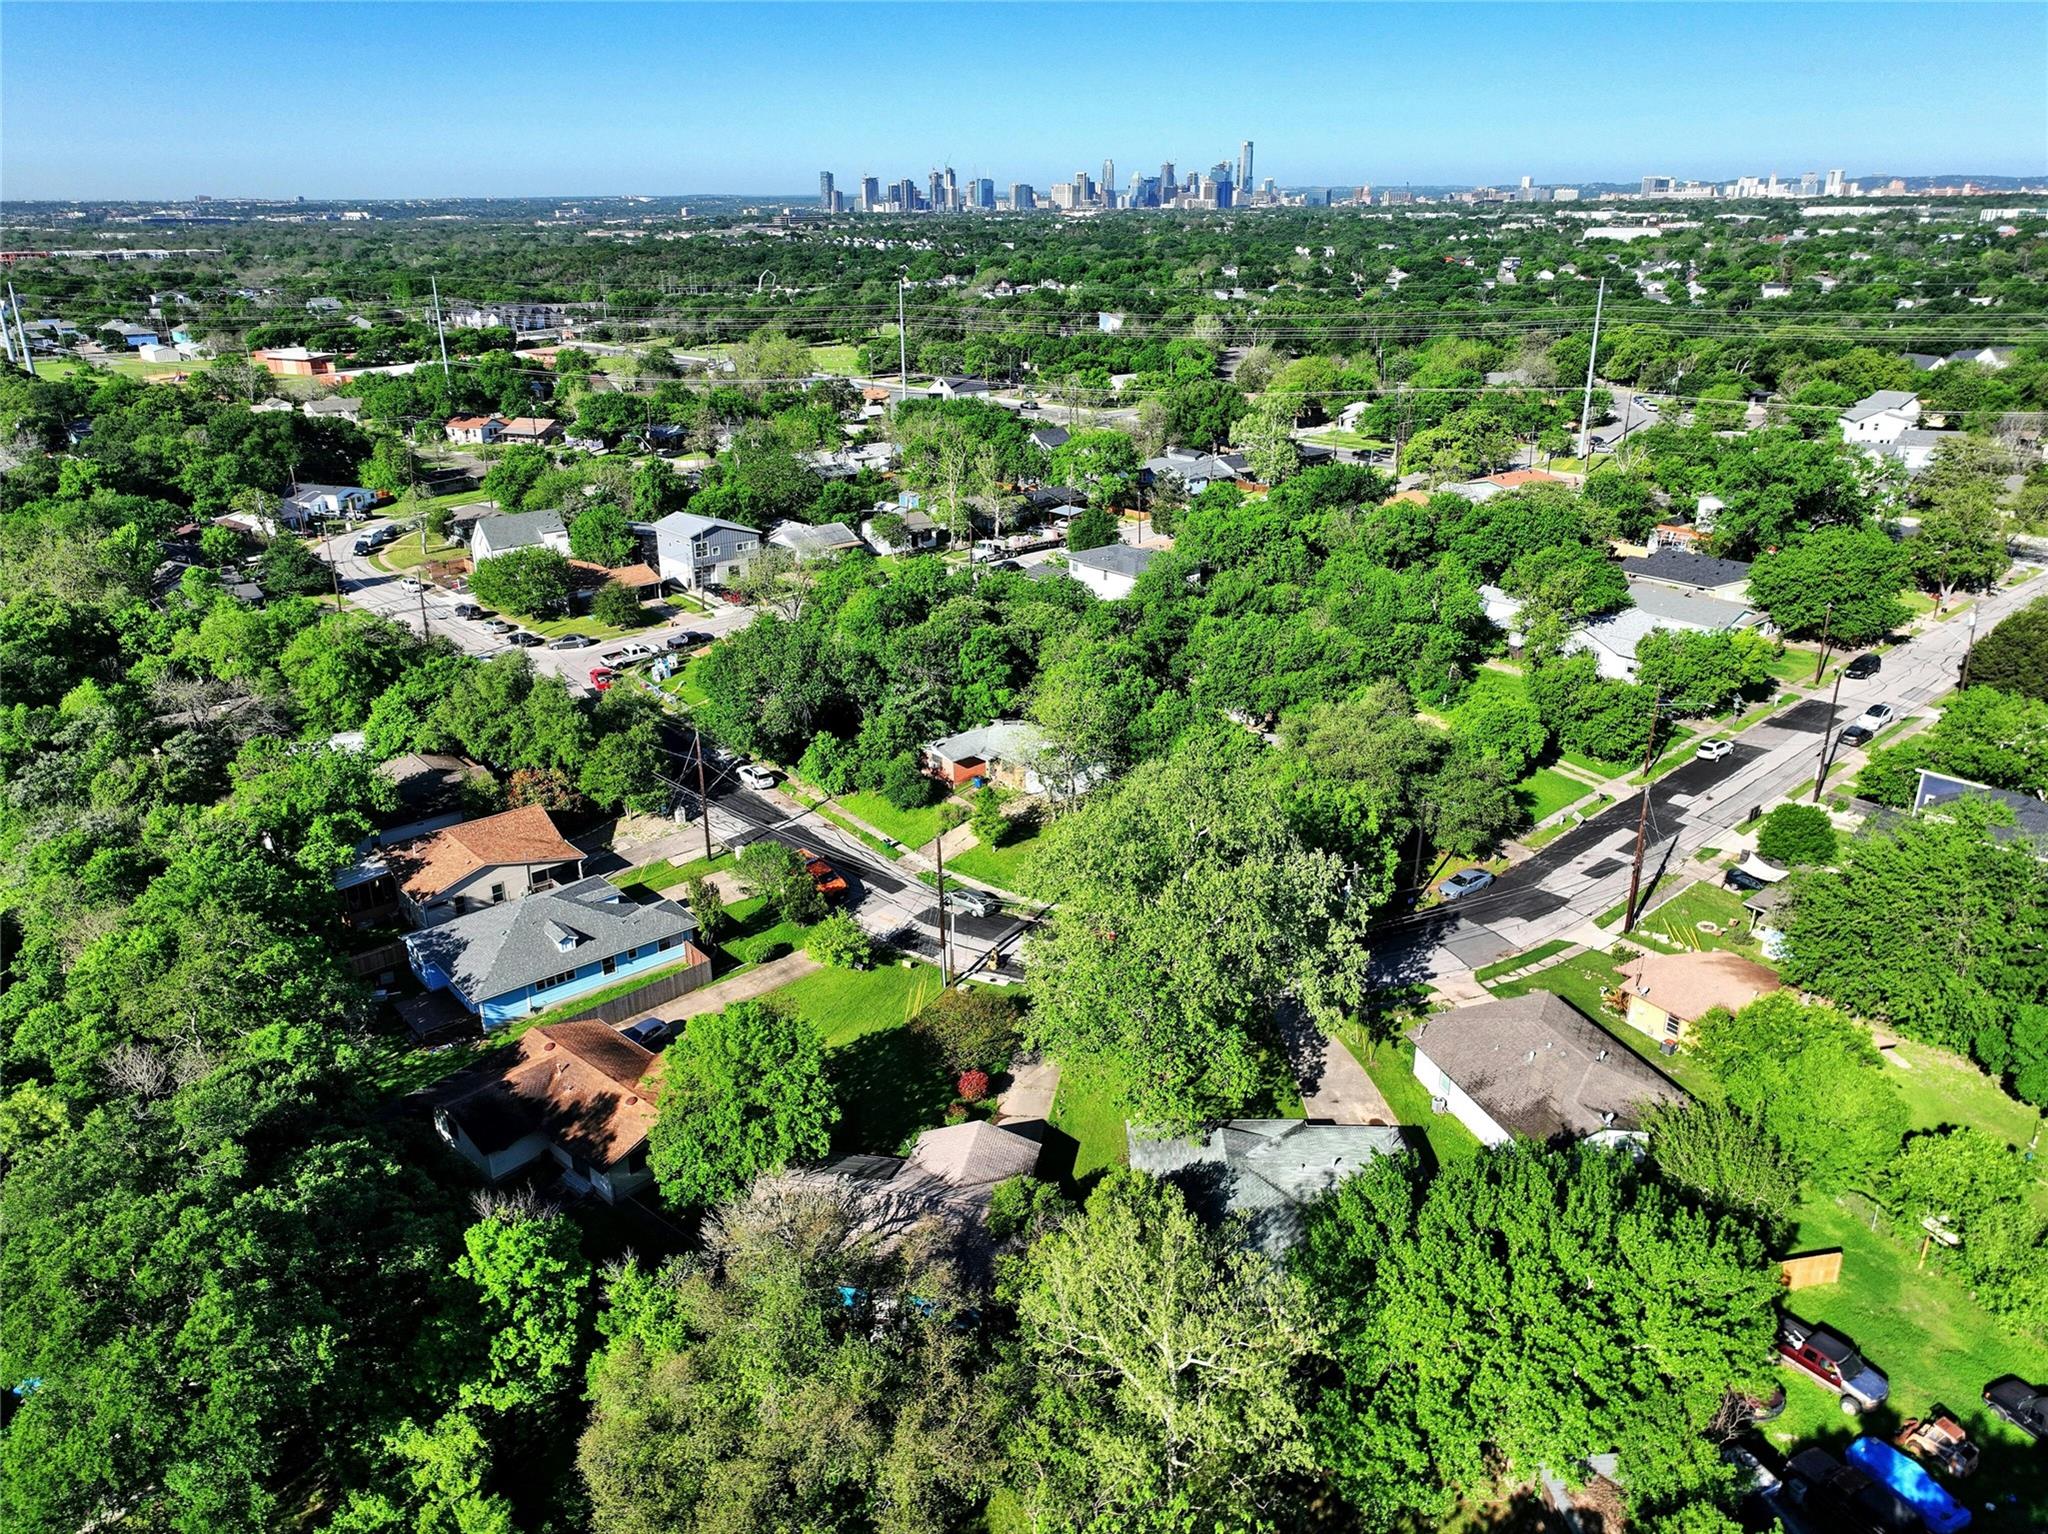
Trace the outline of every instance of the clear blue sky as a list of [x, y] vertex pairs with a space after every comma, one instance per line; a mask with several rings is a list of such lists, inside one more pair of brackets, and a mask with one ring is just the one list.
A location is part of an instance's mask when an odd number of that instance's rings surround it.
[[1284, 184], [1626, 180], [1651, 172], [1708, 177], [1841, 166], [1851, 172], [2037, 174], [2048, 168], [2048, 13], [2044, 4], [1496, 6], [622, 5], [56, 5], [7, 0], [0, 50], [0, 197], [34, 198], [253, 194], [335, 197], [815, 191], [816, 173], [920, 175], [933, 164], [1042, 185], [1114, 157], [1120, 179], [1165, 160], [1205, 166], [1255, 139], [1258, 173]]

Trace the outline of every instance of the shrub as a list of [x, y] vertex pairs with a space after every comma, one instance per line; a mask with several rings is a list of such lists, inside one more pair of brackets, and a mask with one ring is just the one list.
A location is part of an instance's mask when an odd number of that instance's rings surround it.
[[992, 786], [984, 786], [975, 794], [972, 809], [972, 819], [975, 832], [984, 847], [995, 848], [1000, 844], [1008, 829], [1008, 819], [1003, 811], [1000, 797]]
[[1817, 806], [1788, 803], [1775, 807], [1764, 820], [1758, 832], [1758, 851], [1765, 858], [1782, 866], [1823, 865], [1832, 862], [1836, 849], [1836, 832], [1829, 814]]
[[987, 986], [974, 986], [966, 990], [950, 989], [943, 991], [912, 1020], [911, 1029], [930, 1042], [951, 1074], [997, 1070], [1007, 1063], [1017, 1044], [1020, 1011], [1013, 999]]
[[956, 1084], [959, 1099], [964, 1103], [975, 1104], [984, 1100], [989, 1094], [990, 1078], [987, 1072], [977, 1069], [961, 1072]]
[[628, 628], [640, 626], [645, 616], [639, 598], [624, 586], [614, 581], [607, 581], [594, 595], [591, 605], [591, 614], [597, 621], [612, 627]]
[[964, 1123], [969, 1116], [969, 1110], [965, 1104], [954, 1102], [945, 1110], [944, 1119], [948, 1126]]
[[685, 899], [705, 941], [714, 941], [729, 924], [729, 919], [723, 902], [712, 879], [698, 876], [686, 884]]
[[853, 969], [865, 966], [872, 957], [872, 945], [868, 936], [851, 916], [841, 913], [832, 913], [816, 924], [805, 939], [805, 950], [813, 960], [830, 967]]
[[854, 753], [846, 742], [828, 731], [821, 731], [814, 737], [797, 764], [797, 773], [802, 779], [836, 795], [851, 791], [854, 787]]
[[969, 818], [968, 808], [954, 800], [950, 799], [939, 807], [937, 814], [937, 821], [941, 834], [965, 823]]
[[899, 810], [907, 811], [925, 806], [931, 802], [936, 786], [932, 779], [921, 771], [914, 756], [907, 751], [888, 759], [881, 775], [880, 792], [889, 803]]

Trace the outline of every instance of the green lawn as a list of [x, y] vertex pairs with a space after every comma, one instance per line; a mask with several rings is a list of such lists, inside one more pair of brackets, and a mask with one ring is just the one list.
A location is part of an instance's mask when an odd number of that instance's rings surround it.
[[877, 1030], [900, 1029], [939, 993], [941, 988], [937, 969], [916, 961], [907, 967], [895, 963], [863, 971], [826, 968], [773, 992], [818, 1028], [828, 1047], [839, 1048]]
[[[1818, 651], [1810, 648], [1789, 647], [1770, 662], [1770, 674], [1784, 684], [1811, 684]], [[1838, 665], [1842, 658], [1838, 653], [1833, 659]]]
[[[1627, 911], [1629, 899], [1625, 893], [1623, 899], [1594, 918], [1596, 925], [1605, 928], [1619, 928]], [[1673, 876], [1664, 874], [1638, 890], [1636, 908], [1639, 913], [1646, 909], [1654, 899], [1660, 887]]]
[[940, 814], [944, 801], [907, 811], [900, 810], [878, 793], [863, 791], [839, 796], [837, 802], [847, 811], [889, 837], [909, 847], [922, 846], [938, 835]]
[[1483, 985], [1503, 974], [1540, 963], [1574, 945], [1567, 939], [1552, 939], [1526, 952], [1504, 958], [1474, 971], [1474, 980]]
[[1124, 1116], [1116, 1094], [1106, 1081], [1082, 1068], [1064, 1065], [1048, 1122], [1078, 1143], [1070, 1182], [1081, 1185], [1100, 1172], [1127, 1163], [1127, 1145]]
[[690, 880], [717, 870], [736, 868], [736, 862], [732, 854], [719, 854], [709, 859], [701, 858], [679, 865], [667, 860], [660, 860], [609, 876], [612, 882], [621, 889], [642, 886], [658, 891], [672, 889]]
[[1435, 1113], [1429, 1093], [1413, 1073], [1414, 1045], [1405, 1038], [1380, 1044], [1375, 1052], [1367, 1049], [1361, 1037], [1343, 1036], [1343, 1040], [1380, 1090], [1401, 1124], [1420, 1130], [1437, 1165], [1474, 1156], [1482, 1149], [1479, 1140], [1453, 1115]]
[[[2002, 1374], [2018, 1373], [2035, 1382], [2048, 1378], [2048, 1342], [1995, 1322], [1932, 1259], [1925, 1271], [1916, 1270], [1917, 1246], [1871, 1230], [1867, 1214], [1859, 1216], [1831, 1201], [1813, 1199], [1800, 1207], [1792, 1251], [1840, 1248], [1844, 1255], [1842, 1281], [1788, 1294], [1786, 1309], [1841, 1331], [1891, 1382], [1891, 1398], [1867, 1423], [1888, 1437], [1898, 1422], [1938, 1402], [1954, 1413], [1982, 1448], [1984, 1461], [1966, 1497], [1986, 1531], [2039, 1530], [2039, 1515], [2048, 1507], [2048, 1458], [1982, 1407], [1982, 1386]], [[1859, 1429], [1832, 1394], [1785, 1368], [1787, 1411], [1765, 1429], [1781, 1447], [1820, 1440], [1838, 1452]], [[2015, 1493], [2017, 1502], [1989, 1506], [1992, 1493]]]
[[590, 616], [577, 616], [551, 619], [533, 619], [521, 617], [516, 620], [524, 629], [549, 639], [575, 635], [583, 635], [602, 641], [625, 637], [646, 628], [646, 623], [630, 627], [619, 627], [605, 624]]
[[1640, 767], [1640, 757], [1633, 763], [1626, 761], [1617, 762], [1603, 761], [1572, 750], [1560, 750], [1558, 754], [1560, 760], [1580, 769], [1594, 774], [1603, 780], [1624, 774], [1633, 766]]
[[693, 709], [708, 701], [708, 696], [698, 682], [697, 677], [703, 662], [702, 656], [689, 661], [665, 681], [655, 684], [660, 691]]
[[1027, 825], [1013, 822], [1011, 833], [1001, 846], [990, 848], [979, 844], [954, 856], [949, 862], [949, 869], [1000, 888], [1027, 895], [1032, 894], [1033, 869], [1046, 844], [1042, 826], [1034, 821]]
[[1389, 450], [1394, 444], [1358, 432], [1332, 426], [1315, 430], [1305, 435], [1304, 440], [1314, 444], [1372, 452], [1383, 452]]
[[936, 969], [916, 962], [861, 971], [824, 969], [771, 993], [816, 1027], [824, 1039], [841, 1117], [832, 1134], [836, 1152], [903, 1153], [920, 1131], [941, 1125], [953, 1095], [952, 1084], [920, 1038], [905, 1026], [941, 989]]
[[422, 553], [420, 537], [416, 533], [402, 538], [370, 558], [372, 566], [393, 573], [401, 573], [419, 568], [422, 564], [468, 557], [468, 549], [457, 543], [428, 537], [426, 551]]
[[1602, 998], [1604, 992], [1619, 985], [1620, 975], [1611, 957], [1606, 953], [1589, 951], [1561, 961], [1524, 978], [1489, 987], [1497, 998], [1519, 996], [1534, 991], [1549, 991], [1571, 1002], [1588, 1017], [1606, 1025], [1622, 1026], [1614, 1015], [1605, 1009]]
[[1591, 786], [1549, 767], [1539, 767], [1515, 786], [1516, 797], [1533, 821], [1540, 822], [1592, 792]]
[[[1891, 1052], [1895, 1061], [1889, 1075], [1906, 1105], [1912, 1129], [1926, 1129], [1949, 1125], [1970, 1125], [1995, 1135], [2017, 1148], [2027, 1148], [2042, 1129], [2042, 1113], [2007, 1094], [1994, 1080], [1965, 1059], [1934, 1046], [1913, 1042], [1900, 1042]], [[2048, 1160], [2036, 1160], [2037, 1174], [2048, 1179]], [[2048, 1196], [2048, 1181], [2036, 1185]]]
[[[1718, 884], [1702, 882], [1694, 884], [1639, 920], [1637, 931], [1659, 936], [1675, 949], [1712, 949], [1733, 952], [1762, 963], [1760, 947], [1749, 937], [1750, 921], [1739, 894]], [[1717, 933], [1702, 932], [1697, 924], [1705, 920], [1723, 929]]]

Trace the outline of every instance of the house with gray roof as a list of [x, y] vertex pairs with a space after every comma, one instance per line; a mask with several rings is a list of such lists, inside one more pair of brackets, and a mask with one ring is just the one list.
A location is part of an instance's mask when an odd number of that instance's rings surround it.
[[727, 583], [743, 574], [760, 552], [763, 543], [758, 529], [678, 510], [653, 523], [659, 573], [664, 581], [674, 581], [686, 589], [695, 590]]
[[1909, 477], [1917, 475], [1929, 467], [1939, 449], [1945, 444], [1960, 440], [1962, 433], [1914, 427], [1901, 432], [1891, 440], [1874, 446], [1869, 450], [1878, 456], [1895, 460], [1901, 465]]
[[1070, 434], [1067, 428], [1054, 424], [1046, 424], [1034, 428], [1028, 435], [1033, 444], [1042, 450], [1049, 453], [1064, 445], [1069, 440]]
[[1166, 479], [1177, 480], [1189, 495], [1198, 495], [1212, 483], [1233, 483], [1251, 478], [1248, 461], [1242, 454], [1222, 454], [1200, 453], [1169, 447], [1163, 454], [1143, 462], [1140, 475], [1148, 486]]
[[464, 914], [444, 924], [407, 935], [405, 941], [411, 968], [429, 991], [446, 992], [488, 1030], [568, 1002], [631, 975], [684, 966], [685, 990], [709, 980], [712, 962], [693, 942], [697, 925], [686, 908], [665, 898], [639, 904], [602, 877], [589, 877], [553, 890], [543, 890]]
[[1747, 583], [1751, 567], [1747, 562], [1723, 558], [1665, 545], [1646, 555], [1626, 557], [1620, 561], [1625, 575], [1633, 581], [1646, 582], [1746, 605]]
[[568, 550], [568, 535], [561, 513], [553, 508], [533, 511], [495, 514], [478, 519], [470, 533], [471, 558], [478, 560], [495, 557], [522, 548], [547, 547], [565, 555]]
[[1644, 1107], [1686, 1101], [1684, 1093], [1624, 1044], [1554, 993], [1534, 992], [1434, 1014], [1407, 1034], [1415, 1047], [1414, 1076], [1429, 1092], [1437, 1111], [1451, 1113], [1489, 1147], [1524, 1138], [1545, 1143], [1586, 1140], [1601, 1144], [1638, 1136]]
[[1131, 594], [1137, 581], [1149, 567], [1157, 551], [1119, 542], [1088, 550], [1070, 551], [1066, 556], [1068, 573], [1103, 600], [1118, 600]]
[[1868, 446], [1889, 442], [1920, 422], [1921, 405], [1917, 394], [1899, 390], [1879, 390], [1855, 402], [1837, 418], [1845, 441], [1855, 445]]
[[1277, 1259], [1301, 1239], [1303, 1207], [1380, 1157], [1400, 1154], [1409, 1147], [1400, 1127], [1311, 1123], [1299, 1119], [1230, 1120], [1198, 1138], [1153, 1135], [1127, 1126], [1128, 1165], [1175, 1184], [1197, 1216], [1214, 1227], [1234, 1215], [1242, 1218], [1249, 1244]]
[[1996, 788], [1926, 769], [1920, 769], [1912, 808], [1917, 813], [1926, 813], [1967, 797], [1981, 797], [1996, 801], [2012, 812], [2015, 824], [2009, 827], [1993, 827], [1991, 835], [2000, 840], [2025, 839], [2048, 853], [2048, 802], [2016, 791]]
[[[1659, 630], [1722, 632], [1763, 626], [1766, 615], [1746, 605], [1631, 576], [1627, 583], [1634, 606], [1588, 620], [1565, 640], [1566, 652], [1585, 650], [1594, 654], [1602, 677], [1632, 681], [1636, 675], [1638, 646], [1647, 636]], [[1680, 554], [1677, 559], [1705, 557]]]
[[860, 537], [844, 523], [837, 521], [816, 525], [784, 520], [768, 533], [767, 541], [770, 545], [788, 550], [802, 563], [863, 549]]
[[1044, 790], [1034, 766], [1050, 748], [1050, 738], [1037, 726], [1028, 722], [999, 720], [928, 744], [922, 751], [924, 771], [953, 788], [981, 782], [994, 782], [1036, 793]]

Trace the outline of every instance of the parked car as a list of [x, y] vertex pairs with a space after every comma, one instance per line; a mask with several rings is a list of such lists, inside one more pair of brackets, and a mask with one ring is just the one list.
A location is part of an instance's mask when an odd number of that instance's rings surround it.
[[987, 892], [970, 887], [958, 886], [947, 891], [944, 902], [946, 910], [958, 915], [967, 915], [979, 918], [988, 918], [998, 915], [1001, 908], [998, 900]]
[[1659, 408], [1658, 401], [1648, 396], [1640, 394], [1633, 396], [1632, 402], [1637, 409], [1649, 413], [1656, 413]]
[[484, 625], [492, 634], [503, 635], [515, 632], [517, 626], [503, 619], [493, 618], [486, 620]]
[[1867, 707], [1857, 719], [1856, 724], [1865, 726], [1874, 731], [1882, 728], [1892, 722], [1896, 716], [1893, 707], [1884, 703], [1873, 703]]
[[647, 1017], [625, 1026], [619, 1030], [621, 1034], [651, 1052], [659, 1052], [674, 1038], [675, 1030], [673, 1024], [656, 1017]]
[[711, 642], [712, 636], [694, 630], [682, 630], [668, 636], [663, 643], [668, 650], [682, 650], [693, 649]]
[[610, 661], [615, 664], [622, 664], [652, 658], [658, 653], [652, 646], [642, 642], [630, 642], [610, 654]]
[[1729, 887], [1743, 891], [1755, 891], [1780, 882], [1789, 876], [1789, 870], [1777, 867], [1754, 853], [1749, 853], [1737, 864], [1728, 869], [1724, 881]]
[[1979, 1451], [1962, 1426], [1945, 1407], [1937, 1404], [1930, 1407], [1926, 1417], [1908, 1420], [1895, 1437], [1896, 1446], [1915, 1458], [1955, 1478], [1968, 1477], [1979, 1467]]
[[720, 599], [730, 605], [741, 606], [745, 604], [745, 597], [740, 593], [724, 587], [713, 588]]
[[455, 616], [459, 619], [476, 621], [486, 617], [485, 610], [472, 603], [461, 603], [455, 607]]
[[1838, 744], [1845, 747], [1865, 745], [1875, 737], [1876, 730], [1858, 720], [1843, 728], [1838, 737]]
[[806, 848], [799, 848], [798, 855], [802, 859], [818, 893], [830, 901], [848, 893], [847, 879], [815, 852]]
[[1881, 668], [1881, 658], [1875, 653], [1865, 652], [1850, 659], [1844, 667], [1844, 677], [1853, 680], [1861, 680], [1877, 675]]
[[1879, 1406], [1889, 1395], [1888, 1381], [1882, 1372], [1869, 1365], [1850, 1343], [1832, 1331], [1788, 1314], [1779, 1318], [1777, 1349], [1784, 1360], [1842, 1396], [1844, 1410], [1852, 1413]]
[[774, 772], [766, 767], [751, 763], [741, 764], [735, 773], [742, 785], [755, 790], [766, 790], [774, 787], [777, 780]]
[[588, 674], [591, 685], [596, 692], [607, 692], [613, 684], [617, 674], [615, 670], [608, 666], [599, 666], [590, 669]]
[[1014, 559], [1006, 558], [995, 562], [990, 566], [991, 570], [1014, 572], [1022, 571], [1024, 567], [1020, 562]]
[[2039, 1442], [2048, 1439], [2048, 1386], [2029, 1384], [2017, 1376], [2004, 1376], [1988, 1385], [1983, 1393], [1983, 1400], [1995, 1414]]
[[569, 634], [547, 642], [547, 647], [553, 650], [573, 650], [587, 648], [593, 645], [594, 641], [587, 635]]
[[547, 643], [542, 637], [523, 630], [513, 632], [509, 636], [509, 643], [520, 648], [530, 648], [539, 647]]
[[1487, 870], [1472, 867], [1452, 875], [1437, 885], [1437, 893], [1442, 901], [1449, 902], [1490, 886], [1495, 880], [1495, 876]]
[[1727, 740], [1710, 739], [1702, 742], [1697, 749], [1696, 754], [1697, 759], [1712, 762], [1720, 761], [1731, 755], [1734, 749], [1734, 743]]

